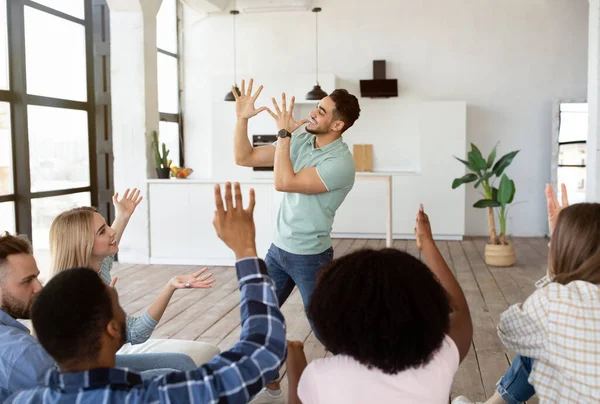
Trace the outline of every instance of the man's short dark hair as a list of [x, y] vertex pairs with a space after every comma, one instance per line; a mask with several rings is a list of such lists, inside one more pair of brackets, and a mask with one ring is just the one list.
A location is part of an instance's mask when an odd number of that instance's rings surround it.
[[348, 355], [370, 368], [374, 367], [388, 374], [395, 374], [406, 369], [427, 364], [440, 347], [449, 328], [450, 304], [446, 293], [436, 277], [425, 264], [407, 253], [393, 249], [375, 250], [365, 249], [350, 254], [333, 261], [321, 269], [308, 309], [308, 315], [314, 325], [316, 333], [327, 349], [334, 353]]
[[59, 363], [78, 359], [87, 360], [98, 358], [101, 346], [101, 334], [113, 316], [112, 300], [108, 290], [103, 282], [96, 272], [88, 268], [77, 268], [66, 270], [53, 277], [39, 293], [35, 299], [31, 310], [31, 319], [38, 338], [45, 350]]
[[0, 282], [4, 281], [6, 273], [5, 268], [9, 256], [21, 254], [33, 254], [32, 245], [25, 236], [20, 236], [12, 235], [7, 232], [0, 233]]
[[32, 254], [33, 252], [31, 244], [25, 237], [12, 235], [7, 232], [3, 232], [5, 233], [0, 233], [0, 267], [6, 264], [7, 259], [10, 255], [25, 254]]
[[359, 117], [360, 113], [360, 107], [357, 98], [344, 89], [335, 89], [329, 96], [334, 102], [336, 106], [334, 112], [334, 116], [338, 119], [344, 121], [344, 126], [342, 130], [342, 133], [349, 129]]

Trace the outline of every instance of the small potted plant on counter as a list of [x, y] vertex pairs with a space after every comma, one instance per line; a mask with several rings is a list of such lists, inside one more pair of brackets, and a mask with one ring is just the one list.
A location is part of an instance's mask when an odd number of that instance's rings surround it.
[[166, 149], [166, 145], [162, 142], [162, 156], [159, 150], [158, 133], [154, 130], [153, 135], [153, 140], [152, 145], [154, 153], [155, 158], [157, 178], [162, 179], [169, 179], [171, 170], [170, 169], [171, 161], [167, 160], [167, 157], [170, 151]]
[[[490, 239], [485, 249], [485, 261], [488, 266], [512, 266], [515, 262], [515, 254], [513, 245], [507, 240], [506, 223], [508, 205], [513, 201], [516, 189], [514, 182], [503, 172], [512, 162], [519, 150], [508, 153], [502, 157], [496, 162], [496, 146], [491, 152], [486, 160], [475, 145], [471, 143], [471, 150], [468, 154], [467, 161], [454, 157], [465, 165], [471, 172], [460, 178], [454, 179], [452, 186], [453, 190], [463, 184], [475, 182], [474, 187], [478, 189], [481, 185], [483, 198], [472, 205], [476, 208], [487, 208]], [[494, 207], [498, 212], [501, 234], [497, 235], [495, 222]], [[495, 187], [495, 180], [499, 180], [499, 186]]]

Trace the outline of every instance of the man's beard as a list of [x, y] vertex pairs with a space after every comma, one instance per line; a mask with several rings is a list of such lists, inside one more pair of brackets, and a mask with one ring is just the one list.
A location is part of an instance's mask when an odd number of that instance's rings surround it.
[[2, 298], [0, 302], [0, 308], [9, 315], [15, 319], [30, 319], [30, 315], [31, 301], [26, 304], [16, 298], [5, 290], [2, 290]]
[[316, 135], [320, 135], [328, 133], [328, 131], [320, 130], [318, 128], [316, 129], [310, 129], [307, 127], [309, 126], [305, 127], [306, 132]]

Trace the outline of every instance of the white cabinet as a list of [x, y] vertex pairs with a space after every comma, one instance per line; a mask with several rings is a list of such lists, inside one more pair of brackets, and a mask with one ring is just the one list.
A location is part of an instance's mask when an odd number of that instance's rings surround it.
[[333, 236], [348, 237], [383, 237], [386, 231], [387, 221], [388, 180], [384, 177], [373, 178], [365, 176], [357, 176], [355, 182], [354, 186], [336, 213], [332, 231]]
[[[213, 224], [215, 206], [213, 186], [217, 182], [186, 180], [151, 180], [149, 184], [150, 218], [151, 227], [150, 234], [150, 263], [201, 265], [231, 265], [234, 261], [234, 254], [217, 236]], [[254, 214], [256, 224], [256, 240], [258, 252], [261, 256], [265, 255], [272, 240], [276, 209], [273, 208], [274, 192], [272, 183], [251, 183], [242, 185], [245, 207], [248, 202], [247, 196], [250, 187], [254, 188], [257, 202]]]
[[[439, 178], [428, 178], [418, 173], [392, 174], [392, 232], [394, 238], [410, 238], [414, 237], [415, 218], [419, 204], [423, 203], [432, 223], [432, 229], [436, 237], [447, 239], [461, 239], [464, 235], [464, 189], [452, 190], [450, 186], [453, 173], [445, 173]], [[377, 180], [358, 174], [356, 180], [355, 185], [337, 212], [332, 231], [332, 237], [351, 238], [384, 238], [387, 230], [388, 204], [388, 185], [386, 180]]]
[[[231, 265], [236, 261], [233, 253], [217, 236], [213, 226], [214, 212], [214, 184], [223, 182], [208, 180], [150, 180], [148, 186], [150, 226], [150, 263], [157, 264], [202, 265]], [[428, 181], [416, 174], [392, 175], [393, 217], [393, 233], [395, 238], [412, 237], [415, 217], [419, 202], [423, 202], [432, 220], [434, 233], [437, 237], [451, 239], [462, 238], [464, 230], [464, 216], [461, 212], [447, 213], [460, 208], [460, 204], [445, 197], [440, 199], [434, 189], [418, 188]], [[336, 214], [332, 233], [332, 237], [373, 238], [384, 238], [387, 228], [388, 180], [384, 177], [373, 178], [359, 175], [352, 190]], [[256, 180], [257, 182], [241, 183], [247, 207], [248, 189], [255, 188], [256, 204], [254, 215], [256, 226], [256, 241], [258, 254], [264, 257], [272, 241], [278, 212], [283, 194], [275, 190], [271, 180]]]

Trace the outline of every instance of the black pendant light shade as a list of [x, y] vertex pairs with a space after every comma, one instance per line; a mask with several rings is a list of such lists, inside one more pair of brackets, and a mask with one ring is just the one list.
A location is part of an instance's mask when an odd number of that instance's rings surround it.
[[319, 7], [314, 7], [312, 10], [313, 13], [315, 13], [315, 29], [316, 27], [315, 36], [315, 48], [316, 56], [315, 60], [316, 64], [316, 84], [311, 91], [306, 94], [306, 100], [321, 100], [329, 94], [322, 90], [319, 84], [318, 75], [318, 45], [319, 41], [318, 34], [318, 13], [323, 10]]
[[[237, 81], [236, 76], [236, 26], [235, 21], [236, 17], [239, 13], [239, 11], [235, 9], [231, 9], [230, 13], [233, 17], [233, 53], [234, 59], [233, 57], [234, 71], [234, 81], [235, 89], [239, 97], [241, 94], [236, 82]], [[231, 90], [225, 95], [224, 101], [235, 101], [235, 98]]]
[[[232, 91], [229, 91], [231, 92], [227, 93], [224, 99], [224, 101], [235, 101], [235, 99], [234, 95]], [[241, 94], [241, 93], [237, 85], [235, 85], [235, 90], [239, 97]]]
[[320, 100], [324, 98], [328, 95], [325, 91], [322, 90], [319, 84], [316, 84], [311, 91], [306, 94], [306, 100]]

